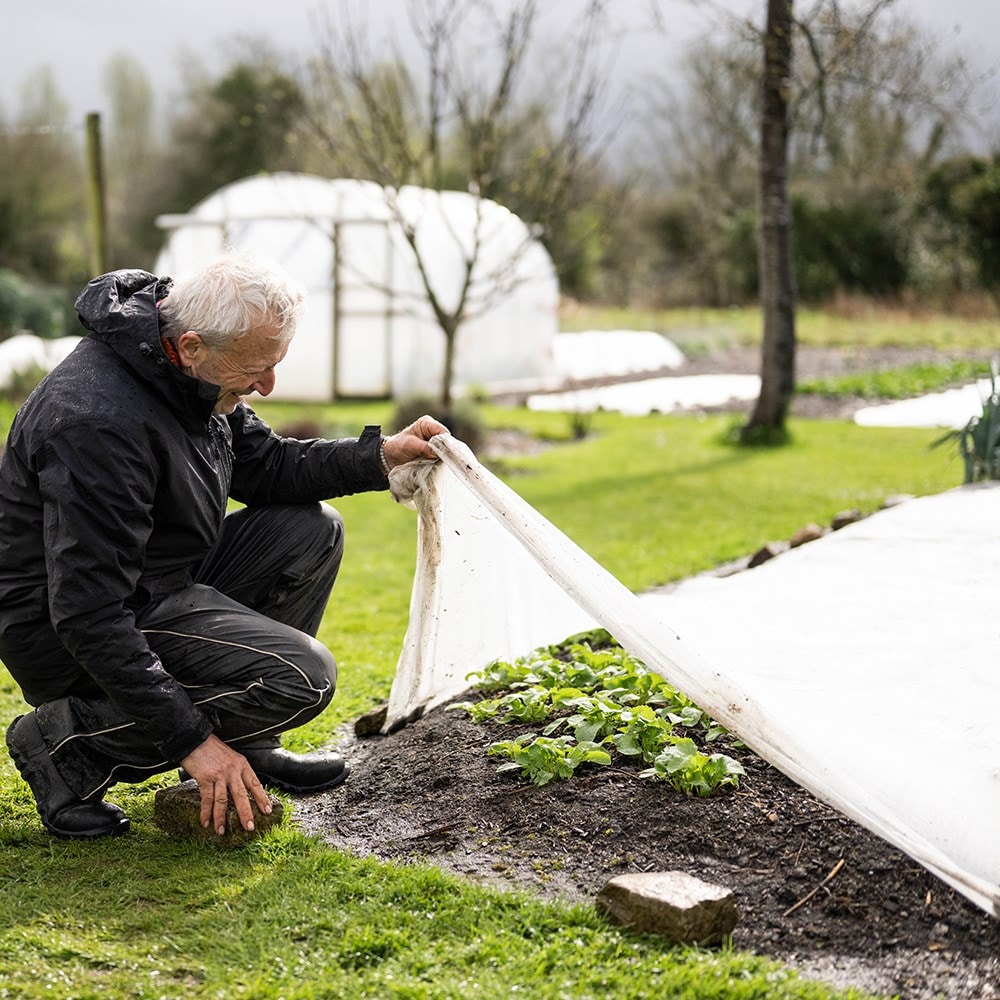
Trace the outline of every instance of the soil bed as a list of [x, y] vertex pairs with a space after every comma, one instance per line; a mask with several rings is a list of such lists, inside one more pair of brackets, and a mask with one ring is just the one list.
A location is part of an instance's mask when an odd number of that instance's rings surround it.
[[294, 818], [303, 829], [355, 854], [393, 860], [425, 862], [473, 879], [577, 902], [590, 900], [611, 877], [628, 872], [679, 870], [733, 889], [741, 915], [733, 945], [787, 963], [809, 977], [916, 1000], [1000, 998], [1000, 925], [902, 853], [816, 799], [747, 750], [733, 751], [748, 771], [739, 789], [704, 798], [688, 797], [624, 767], [589, 767], [568, 781], [538, 787], [512, 773], [500, 774], [485, 749], [491, 742], [520, 734], [526, 727], [474, 724], [461, 712], [441, 708], [391, 735], [353, 739], [344, 749], [352, 765], [351, 779], [336, 792], [297, 799]]
[[[297, 799], [294, 816], [304, 830], [353, 853], [402, 862], [425, 862], [472, 879], [575, 902], [588, 901], [614, 876], [628, 872], [678, 870], [732, 888], [742, 917], [734, 934], [734, 946], [779, 960], [811, 978], [911, 1000], [1000, 1000], [1000, 920], [991, 918], [901, 852], [815, 798], [746, 749], [725, 751], [741, 760], [747, 772], [740, 788], [704, 799], [688, 797], [625, 766], [585, 768], [570, 780], [538, 788], [512, 773], [498, 774], [498, 761], [485, 753], [489, 743], [519, 735], [528, 727], [473, 724], [463, 712], [437, 709], [390, 736], [348, 737], [342, 747], [352, 766], [351, 780], [332, 793]], [[887, 348], [849, 352], [798, 348], [799, 379], [952, 358], [944, 353]], [[737, 348], [689, 363], [679, 374], [758, 372], [759, 350]], [[857, 406], [873, 401], [797, 396], [793, 415], [848, 420]], [[504, 441], [498, 450], [519, 449], [524, 443]], [[911, 758], [913, 747], [899, 747], [901, 760]]]

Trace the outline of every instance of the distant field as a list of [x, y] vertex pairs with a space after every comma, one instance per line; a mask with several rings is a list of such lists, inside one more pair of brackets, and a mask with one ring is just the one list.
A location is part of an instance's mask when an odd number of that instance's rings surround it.
[[[838, 313], [802, 309], [798, 312], [796, 330], [798, 343], [822, 347], [928, 347], [951, 350], [1000, 348], [1000, 315], [975, 318], [941, 313], [922, 313], [872, 305]], [[667, 335], [687, 354], [702, 354], [729, 346], [760, 343], [761, 333], [760, 310], [756, 308], [641, 310], [575, 305], [562, 309], [559, 327], [565, 332], [599, 329], [653, 330]]]

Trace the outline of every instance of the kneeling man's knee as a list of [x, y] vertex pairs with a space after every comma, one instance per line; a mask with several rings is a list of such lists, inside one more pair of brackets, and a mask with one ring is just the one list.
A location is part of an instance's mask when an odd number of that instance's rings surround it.
[[338, 671], [336, 661], [332, 653], [320, 641], [310, 638], [298, 660], [297, 666], [301, 670], [310, 690], [320, 697], [321, 707], [326, 707], [332, 699], [336, 688]]
[[310, 546], [318, 550], [330, 548], [338, 550], [342, 548], [345, 531], [345, 526], [342, 515], [333, 507], [326, 503], [316, 503], [293, 509], [294, 528], [288, 532], [300, 532]]

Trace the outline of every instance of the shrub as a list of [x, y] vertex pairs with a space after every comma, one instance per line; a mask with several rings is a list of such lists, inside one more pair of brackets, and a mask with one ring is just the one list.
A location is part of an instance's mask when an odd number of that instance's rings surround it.
[[425, 414], [430, 414], [443, 423], [454, 436], [466, 444], [474, 452], [481, 450], [485, 437], [483, 420], [472, 401], [464, 400], [453, 402], [447, 410], [443, 409], [440, 401], [428, 396], [415, 396], [398, 402], [391, 421], [391, 427], [394, 432], [401, 430]]
[[74, 315], [68, 294], [60, 288], [32, 284], [13, 271], [0, 268], [0, 340], [23, 331], [30, 331], [41, 337], [54, 338], [65, 335], [72, 329]]
[[10, 373], [0, 393], [0, 398], [18, 405], [24, 402], [36, 386], [47, 375], [47, 369], [39, 365], [32, 363], [23, 368], [18, 369]]
[[800, 297], [805, 301], [822, 301], [841, 289], [877, 296], [898, 294], [908, 279], [908, 260], [910, 251], [906, 229], [900, 222], [901, 209], [892, 197], [871, 197], [833, 204], [820, 204], [799, 193], [793, 200], [796, 281]]

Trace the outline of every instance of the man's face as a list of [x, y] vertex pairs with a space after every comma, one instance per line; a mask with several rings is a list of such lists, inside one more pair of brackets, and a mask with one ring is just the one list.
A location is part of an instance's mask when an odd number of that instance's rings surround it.
[[220, 387], [220, 392], [212, 412], [220, 414], [232, 413], [244, 396], [256, 391], [263, 396], [270, 394], [275, 384], [275, 366], [284, 358], [291, 340], [291, 335], [276, 336], [276, 327], [268, 325], [255, 328], [231, 342], [224, 350], [210, 349], [196, 332], [187, 332], [178, 337], [177, 344], [182, 368], [187, 374]]

